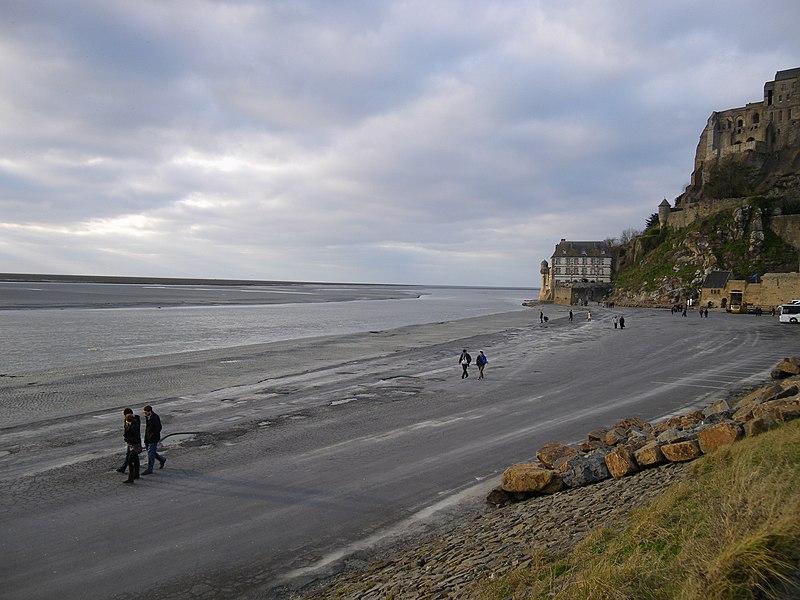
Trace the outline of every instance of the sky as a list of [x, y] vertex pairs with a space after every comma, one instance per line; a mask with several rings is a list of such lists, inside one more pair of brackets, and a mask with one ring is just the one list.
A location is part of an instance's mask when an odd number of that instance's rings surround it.
[[729, 1], [306, 0], [264, 1], [154, 0], [3, 0], [0, 24], [0, 272], [444, 285], [538, 287], [540, 261], [549, 260], [560, 238], [582, 241], [618, 238], [625, 229], [641, 230], [664, 197], [672, 202], [689, 183], [697, 141], [710, 113], [762, 100], [763, 86], [779, 70], [800, 67], [800, 4], [797, 0]]

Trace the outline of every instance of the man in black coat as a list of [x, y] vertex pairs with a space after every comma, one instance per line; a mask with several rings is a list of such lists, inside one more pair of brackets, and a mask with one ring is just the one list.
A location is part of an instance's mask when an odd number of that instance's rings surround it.
[[[125, 440], [125, 434], [127, 426], [126, 418], [128, 414], [133, 415], [137, 428], [141, 427], [140, 426], [140, 417], [134, 414], [131, 408], [125, 408], [123, 411], [123, 437]], [[129, 466], [131, 461], [130, 454], [131, 456], [131, 452], [127, 443], [126, 444], [126, 452], [124, 461], [122, 466], [117, 468], [116, 471], [121, 473], [125, 473]]]
[[159, 468], [163, 468], [167, 459], [157, 453], [157, 445], [161, 438], [160, 434], [162, 429], [161, 421], [158, 415], [152, 410], [152, 406], [146, 405], [143, 410], [146, 419], [146, 423], [144, 441], [147, 451], [148, 459], [148, 465], [146, 470], [142, 472], [142, 476], [152, 474], [155, 461], [159, 460]]
[[122, 482], [128, 484], [133, 484], [135, 479], [138, 479], [140, 475], [140, 467], [139, 454], [142, 450], [140, 428], [140, 420], [138, 416], [133, 415], [132, 413], [126, 414], [125, 419], [124, 438], [128, 446], [129, 455], [128, 478]]

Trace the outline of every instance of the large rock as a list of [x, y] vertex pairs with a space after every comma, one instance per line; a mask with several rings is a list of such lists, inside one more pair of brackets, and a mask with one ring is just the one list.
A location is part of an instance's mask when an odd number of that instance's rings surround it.
[[800, 357], [789, 357], [791, 358], [786, 358], [782, 361], [772, 370], [771, 375], [772, 379], [781, 379], [800, 374]]
[[743, 437], [743, 431], [740, 425], [732, 422], [723, 422], [703, 429], [698, 432], [698, 441], [700, 448], [703, 453], [707, 453], [722, 447], [731, 445]]
[[661, 450], [661, 444], [656, 441], [652, 441], [642, 447], [634, 451], [634, 458], [640, 467], [650, 467], [659, 465], [665, 463], [667, 461]]
[[486, 503], [498, 505], [502, 505], [508, 503], [511, 499], [511, 494], [500, 487], [496, 487], [487, 496]]
[[536, 453], [538, 460], [548, 469], [554, 469], [557, 463], [561, 460], [574, 458], [580, 455], [576, 449], [558, 442], [549, 442], [539, 449]]
[[744, 434], [748, 437], [752, 437], [766, 432], [780, 425], [780, 423], [768, 415], [757, 418], [753, 418], [745, 422], [743, 426]]
[[505, 491], [513, 493], [518, 492], [527, 492], [547, 494], [554, 493], [564, 488], [564, 484], [560, 475], [554, 470], [542, 468], [539, 464], [527, 463], [521, 463], [509, 467], [503, 472], [501, 487]]
[[725, 400], [720, 400], [713, 403], [705, 408], [702, 413], [706, 419], [714, 415], [724, 414], [731, 409], [729, 405]]
[[687, 440], [685, 441], [662, 445], [661, 450], [665, 457], [671, 462], [684, 462], [693, 460], [699, 457], [702, 453], [697, 440]]
[[615, 427], [606, 432], [604, 439], [605, 444], [608, 446], [614, 446], [626, 440], [627, 436], [627, 430], [617, 427]]
[[593, 453], [584, 457], [579, 457], [571, 460], [566, 463], [565, 468], [561, 473], [562, 479], [567, 486], [572, 487], [579, 487], [595, 483], [609, 478], [610, 474], [604, 459], [604, 455], [601, 453]]
[[605, 456], [605, 462], [612, 477], [619, 478], [638, 472], [639, 469], [634, 457], [633, 453], [623, 446], [617, 446]]

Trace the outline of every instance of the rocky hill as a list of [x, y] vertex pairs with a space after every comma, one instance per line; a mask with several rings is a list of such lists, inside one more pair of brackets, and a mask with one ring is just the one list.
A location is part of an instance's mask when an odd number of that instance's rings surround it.
[[795, 102], [794, 96], [771, 93], [800, 85], [800, 69], [777, 72], [775, 81], [766, 83], [764, 100], [738, 108], [713, 113], [700, 136], [690, 186], [670, 204], [665, 201], [647, 221], [644, 231], [627, 243], [615, 245], [615, 281], [609, 300], [621, 305], [646, 306], [675, 304], [697, 297], [706, 275], [713, 270], [731, 271], [736, 279], [755, 279], [766, 273], [797, 272], [800, 249], [800, 118], [800, 105], [784, 106], [787, 101]]

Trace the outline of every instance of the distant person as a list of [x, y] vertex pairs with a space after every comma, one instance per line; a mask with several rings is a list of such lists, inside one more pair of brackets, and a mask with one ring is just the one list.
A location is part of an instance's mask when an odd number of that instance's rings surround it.
[[128, 446], [130, 457], [128, 472], [128, 478], [122, 482], [128, 484], [133, 484], [135, 479], [139, 478], [140, 465], [139, 458], [139, 454], [142, 450], [142, 444], [140, 426], [140, 419], [132, 414], [127, 414], [125, 418], [125, 425], [124, 438]]
[[571, 308], [569, 311], [569, 322], [573, 322], [573, 312]]
[[687, 316], [687, 310], [686, 306], [684, 306], [682, 312], [682, 316], [685, 317]]
[[620, 316], [619, 321], [620, 330], [625, 328], [625, 321], [624, 316]]
[[587, 316], [587, 321], [592, 321], [592, 316], [591, 311], [588, 311]]
[[544, 323], [544, 315], [543, 311], [540, 311], [540, 323]]
[[613, 319], [613, 325], [616, 330], [618, 325], [618, 320], [616, 316]]
[[468, 368], [471, 361], [471, 357], [467, 351], [468, 350], [464, 348], [459, 359], [459, 363], [462, 367], [462, 379], [469, 377]]
[[[117, 468], [116, 471], [121, 473], [125, 473], [129, 466], [130, 462], [130, 449], [126, 443], [126, 452], [124, 461], [122, 466]], [[124, 437], [127, 425], [126, 418], [128, 414], [133, 415], [135, 420], [140, 423], [140, 418], [138, 415], [134, 415], [132, 408], [125, 408], [123, 411], [123, 437]]]
[[488, 361], [483, 351], [481, 350], [476, 358], [476, 364], [479, 369], [479, 380], [484, 378], [484, 370], [485, 366], [488, 362]]
[[143, 410], [146, 421], [144, 441], [147, 450], [148, 462], [147, 468], [141, 475], [147, 475], [152, 474], [155, 461], [159, 460], [159, 469], [163, 468], [167, 459], [157, 453], [157, 445], [161, 438], [160, 435], [162, 428], [160, 417], [153, 411], [151, 405], [146, 405]]

